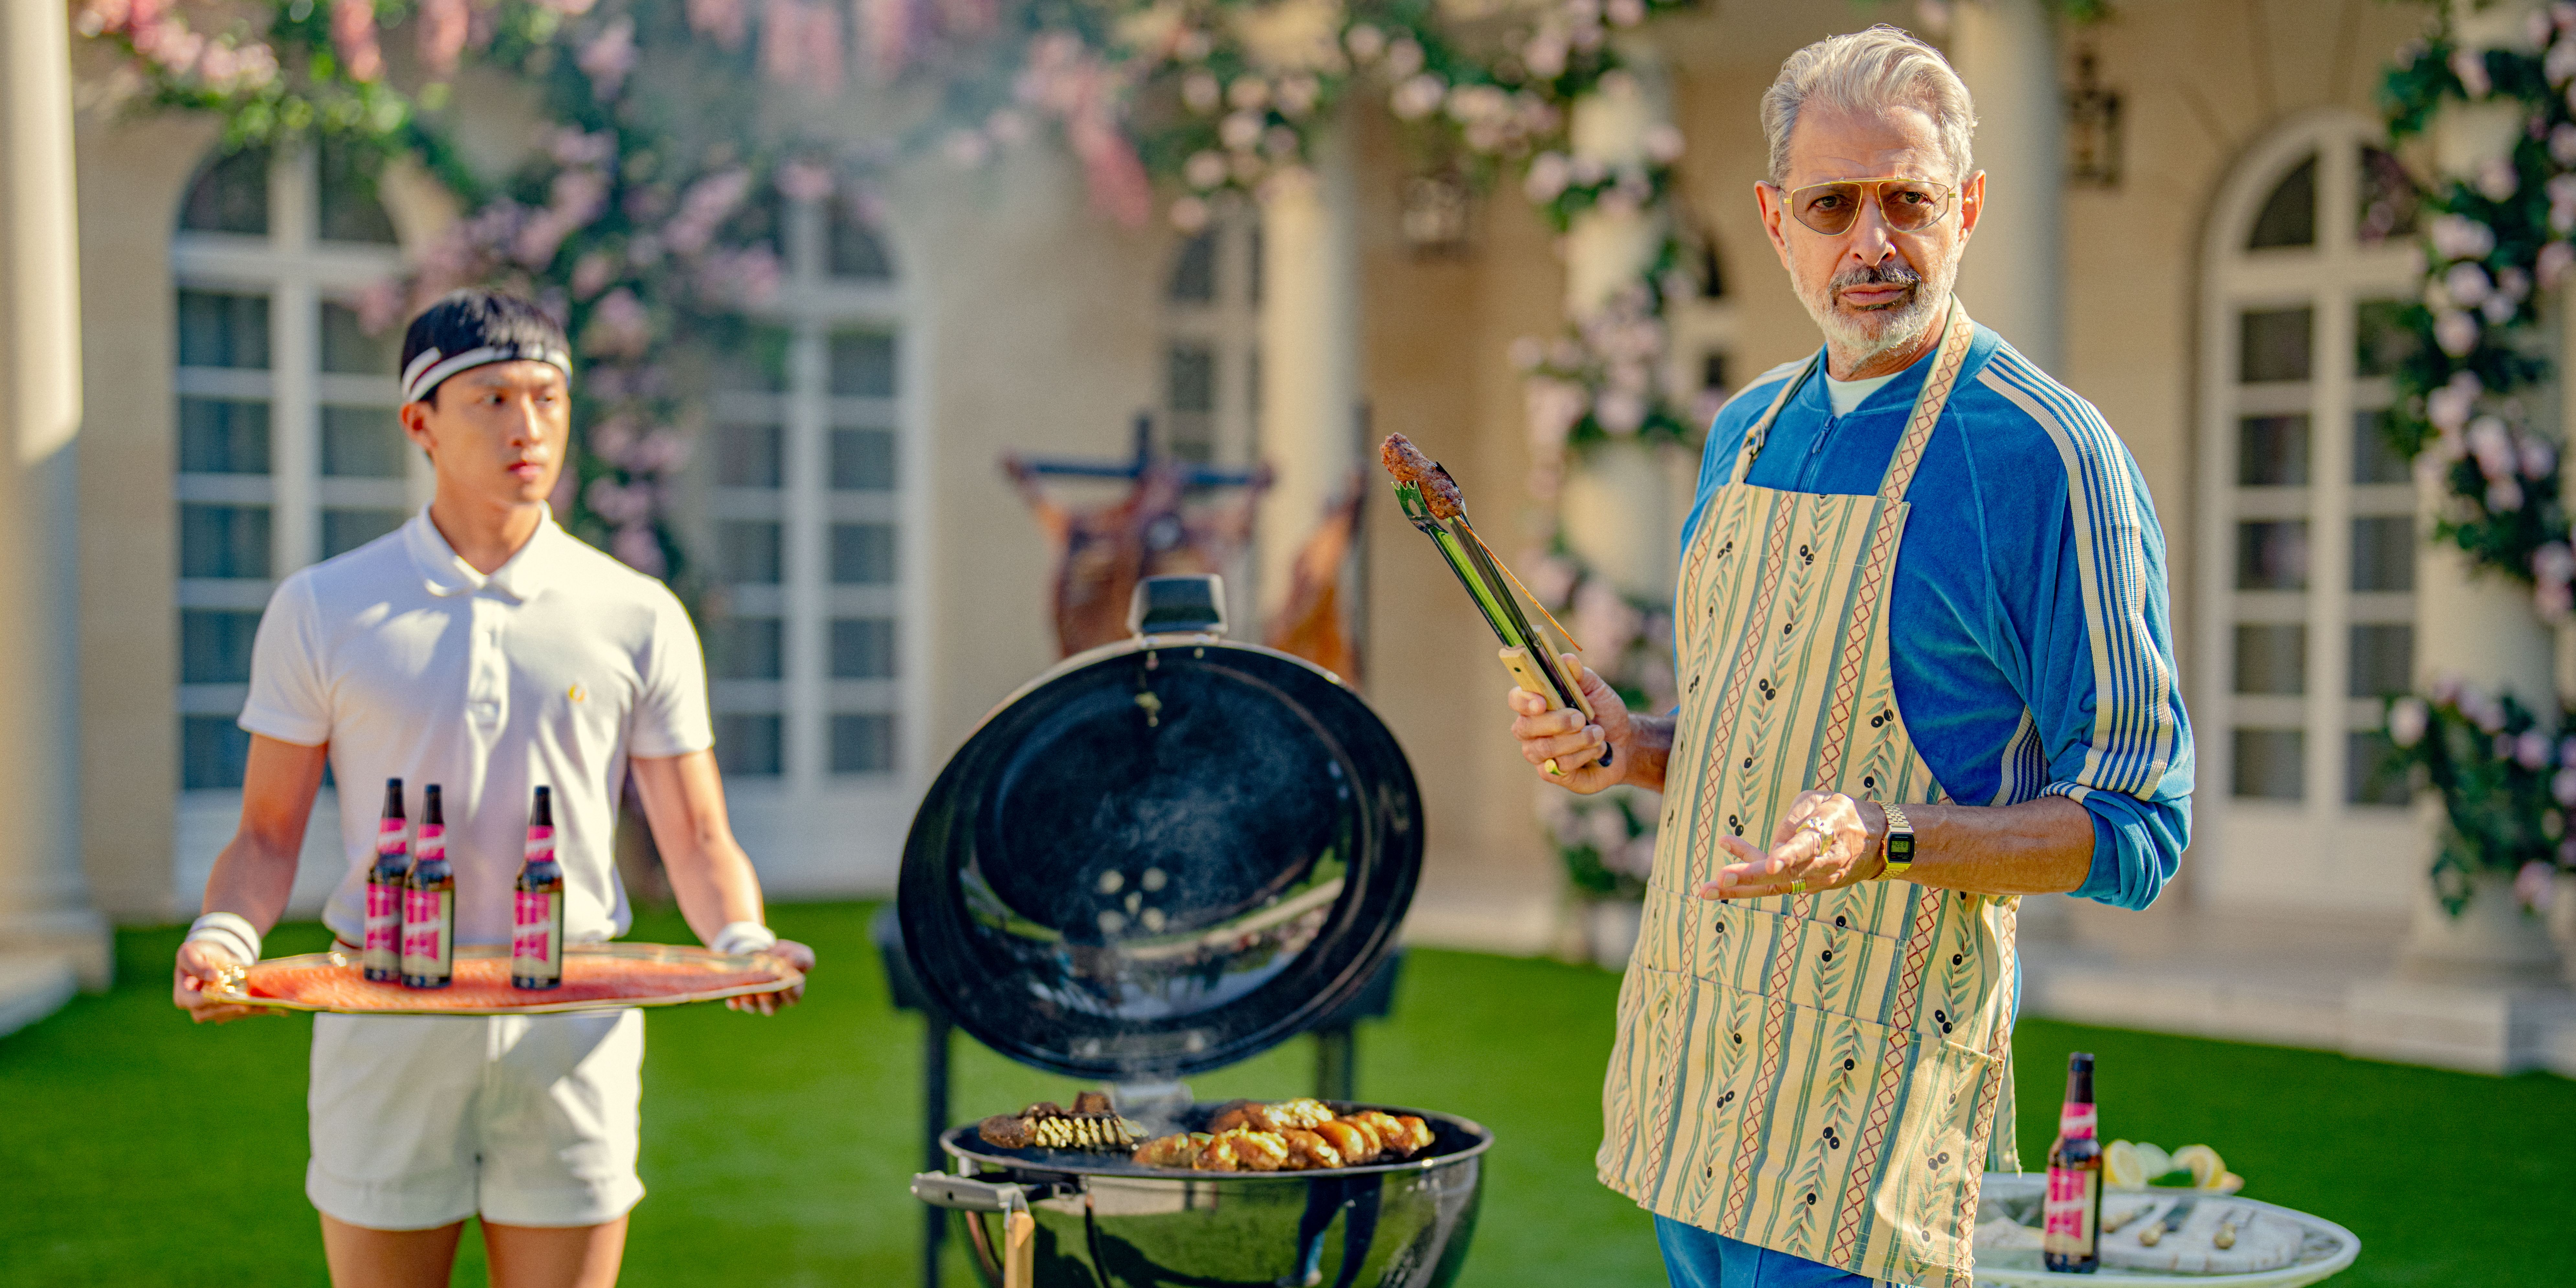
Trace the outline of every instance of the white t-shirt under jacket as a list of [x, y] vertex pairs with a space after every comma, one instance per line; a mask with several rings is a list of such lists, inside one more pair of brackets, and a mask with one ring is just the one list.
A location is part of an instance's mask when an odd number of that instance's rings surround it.
[[563, 532], [547, 514], [528, 543], [488, 578], [455, 555], [423, 509], [394, 533], [287, 577], [276, 589], [257, 631], [249, 695], [238, 723], [253, 733], [306, 746], [326, 744], [341, 796], [341, 832], [347, 866], [323, 916], [343, 940], [357, 941], [363, 928], [363, 888], [387, 777], [403, 778], [408, 816], [418, 824], [424, 786], [439, 784], [456, 887], [456, 943], [504, 944], [534, 787], [552, 787], [558, 858], [564, 868], [566, 941], [591, 943], [625, 932], [630, 913], [611, 855], [617, 805], [629, 756], [669, 757], [710, 748], [713, 739], [703, 655], [692, 624], [669, 589]]

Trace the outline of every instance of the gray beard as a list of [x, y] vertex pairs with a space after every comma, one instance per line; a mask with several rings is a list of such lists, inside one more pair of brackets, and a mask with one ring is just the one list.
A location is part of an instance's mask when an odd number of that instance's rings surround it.
[[[1821, 291], [1799, 284], [1798, 297], [1823, 333], [1832, 367], [1845, 372], [1855, 371], [1880, 356], [1916, 344], [1944, 315], [1955, 280], [1955, 263], [1937, 266], [1932, 274], [1918, 274], [1900, 262], [1884, 269], [1850, 270], [1836, 274]], [[1894, 281], [1912, 283], [1913, 290], [1897, 305], [1855, 313], [1837, 308], [1834, 293], [1847, 286]]]

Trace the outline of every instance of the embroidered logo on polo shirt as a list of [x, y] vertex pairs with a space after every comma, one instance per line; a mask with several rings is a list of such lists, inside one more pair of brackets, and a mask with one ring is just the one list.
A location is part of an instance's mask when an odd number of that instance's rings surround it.
[[586, 699], [586, 691], [580, 684], [574, 683], [567, 689], [567, 696], [570, 701], [580, 703]]

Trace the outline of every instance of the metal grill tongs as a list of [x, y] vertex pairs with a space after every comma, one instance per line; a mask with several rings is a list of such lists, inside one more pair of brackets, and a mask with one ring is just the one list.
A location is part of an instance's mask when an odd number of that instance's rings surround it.
[[[1543, 696], [1551, 710], [1570, 708], [1580, 711], [1589, 723], [1596, 715], [1582, 689], [1579, 670], [1569, 668], [1524, 613], [1513, 589], [1517, 584], [1475, 532], [1466, 515], [1463, 496], [1452, 477], [1401, 434], [1393, 434], [1383, 444], [1380, 460], [1392, 478], [1401, 509], [1416, 528], [1429, 536], [1476, 605], [1502, 645], [1498, 655], [1521, 689]], [[1597, 759], [1604, 768], [1612, 765], [1613, 753], [1606, 744]], [[1551, 773], [1563, 773], [1552, 759], [1544, 767]], [[1580, 648], [1568, 635], [1565, 642], [1579, 653]]]

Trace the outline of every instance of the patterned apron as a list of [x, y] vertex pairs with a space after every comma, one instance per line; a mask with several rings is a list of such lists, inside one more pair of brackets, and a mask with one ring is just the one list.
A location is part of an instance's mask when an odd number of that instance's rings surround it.
[[1662, 1216], [1885, 1282], [1969, 1288], [1980, 1174], [1990, 1163], [2018, 1171], [2008, 1071], [2017, 897], [1946, 892], [1895, 879], [1813, 893], [1717, 903], [1691, 894], [1729, 860], [1714, 841], [1720, 828], [1764, 847], [1793, 797], [1811, 787], [1905, 805], [1944, 798], [1896, 712], [1889, 658], [1888, 588], [1906, 520], [1905, 492], [1957, 379], [1975, 329], [1954, 301], [1936, 357], [1876, 496], [1819, 495], [1750, 486], [1745, 478], [1781, 410], [1816, 367], [1812, 358], [1751, 428], [1726, 485], [1716, 491], [1684, 561], [1675, 629], [1684, 693], [1666, 773], [1664, 812], [1639, 944], [1620, 992], [1617, 1040], [1604, 1087], [1605, 1139], [1596, 1161], [1603, 1182]]

